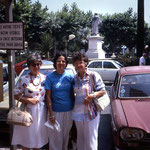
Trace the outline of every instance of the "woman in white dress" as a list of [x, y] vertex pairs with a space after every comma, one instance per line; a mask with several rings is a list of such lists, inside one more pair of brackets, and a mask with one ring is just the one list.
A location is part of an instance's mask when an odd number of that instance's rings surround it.
[[45, 87], [44, 87], [46, 76], [40, 73], [39, 74], [40, 67], [42, 64], [41, 58], [39, 54], [35, 52], [30, 55], [29, 56], [27, 60], [27, 64], [29, 68], [30, 72], [29, 74], [22, 76], [15, 88], [14, 91], [14, 95], [15, 99], [21, 101], [23, 106], [25, 103], [27, 106], [27, 111], [31, 114], [33, 118], [33, 122], [30, 127], [27, 127], [15, 125], [12, 140], [12, 145], [21, 145], [23, 150], [28, 150], [31, 148], [35, 150], [36, 150], [42, 147], [46, 144], [48, 143], [48, 139], [46, 126], [44, 124], [46, 121], [47, 116], [45, 101]]

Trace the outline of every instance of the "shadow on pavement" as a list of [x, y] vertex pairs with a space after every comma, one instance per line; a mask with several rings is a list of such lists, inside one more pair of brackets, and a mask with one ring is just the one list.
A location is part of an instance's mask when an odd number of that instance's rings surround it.
[[98, 150], [112, 150], [113, 148], [113, 139], [111, 125], [111, 118], [110, 114], [104, 114], [106, 115], [101, 115], [100, 122], [99, 130], [98, 131], [98, 136], [99, 134], [98, 139]]

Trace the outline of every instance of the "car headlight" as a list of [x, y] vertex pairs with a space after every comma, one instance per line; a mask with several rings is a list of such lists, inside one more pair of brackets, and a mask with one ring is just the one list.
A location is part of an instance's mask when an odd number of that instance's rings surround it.
[[144, 136], [144, 131], [140, 129], [136, 128], [123, 128], [122, 130], [121, 128], [120, 135], [121, 139], [125, 141], [134, 141], [141, 140]]

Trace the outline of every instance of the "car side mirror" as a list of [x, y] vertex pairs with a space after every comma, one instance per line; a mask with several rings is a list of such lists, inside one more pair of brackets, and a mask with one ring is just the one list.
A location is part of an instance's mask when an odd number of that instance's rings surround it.
[[3, 85], [7, 84], [7, 81], [3, 81]]

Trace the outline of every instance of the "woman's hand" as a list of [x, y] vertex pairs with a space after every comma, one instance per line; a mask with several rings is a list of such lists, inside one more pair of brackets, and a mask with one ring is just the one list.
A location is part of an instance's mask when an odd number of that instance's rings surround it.
[[89, 94], [84, 100], [84, 104], [87, 105], [88, 105], [93, 98], [94, 97], [93, 94]]
[[56, 124], [55, 123], [55, 116], [49, 116], [49, 120], [52, 125]]
[[37, 105], [35, 104], [39, 103], [39, 99], [33, 98], [28, 98], [29, 103], [33, 105]]

